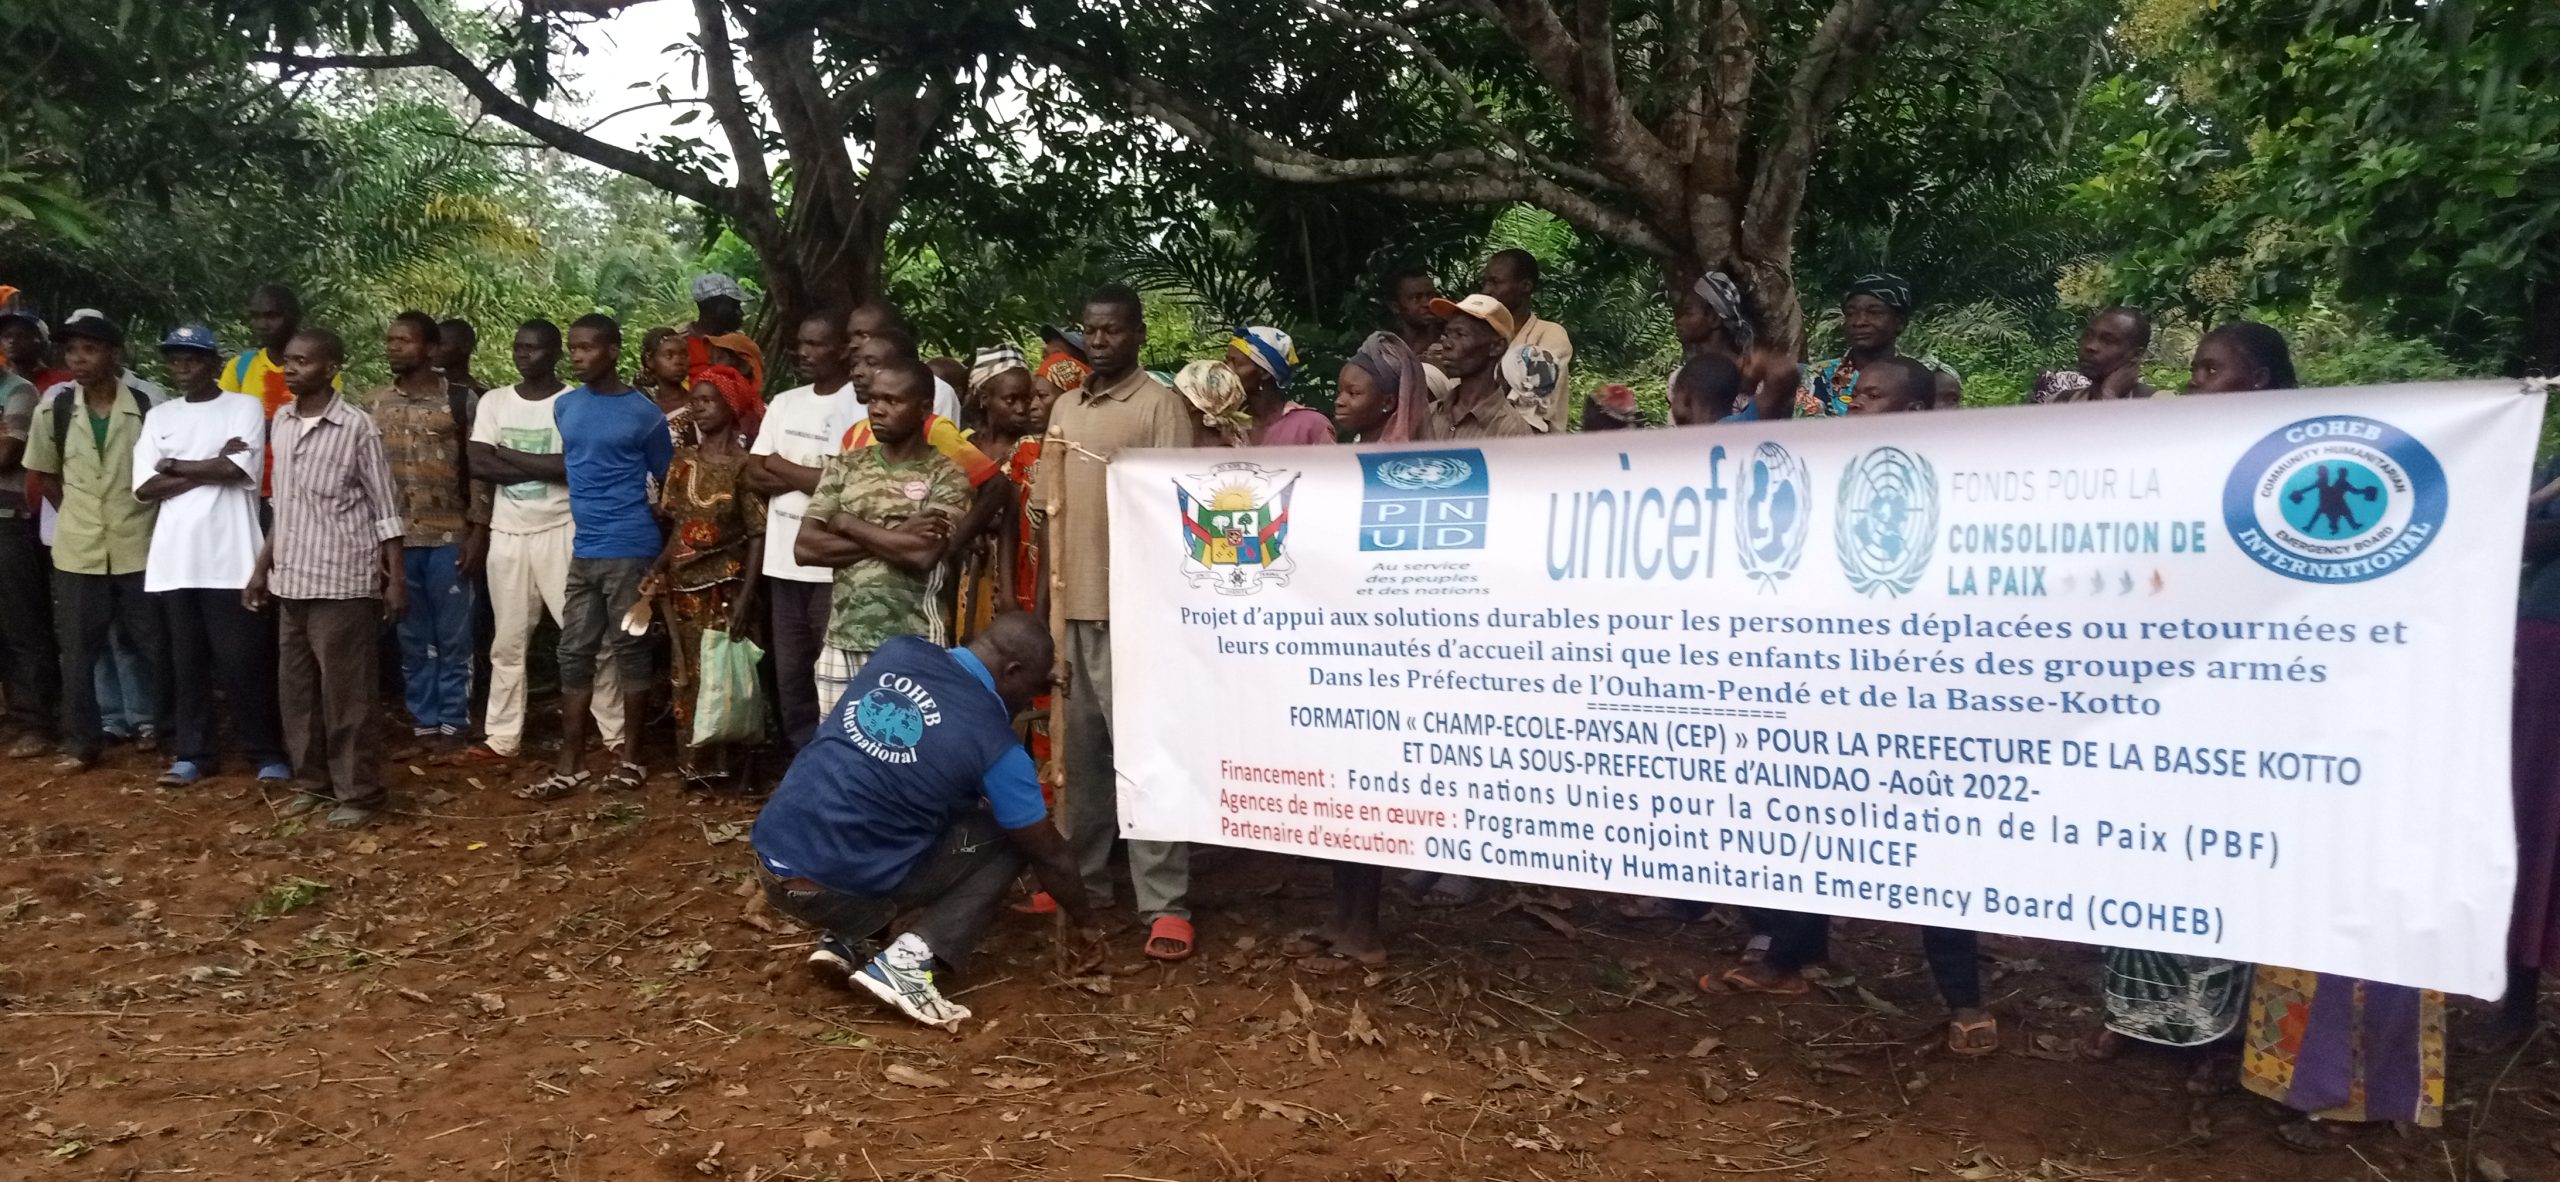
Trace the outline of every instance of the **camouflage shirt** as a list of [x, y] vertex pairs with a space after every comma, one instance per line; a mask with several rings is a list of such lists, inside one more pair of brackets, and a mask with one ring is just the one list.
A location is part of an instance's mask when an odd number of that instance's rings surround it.
[[[894, 527], [922, 512], [939, 511], [955, 521], [969, 508], [972, 486], [952, 460], [929, 448], [916, 461], [892, 462], [875, 446], [846, 452], [829, 460], [805, 514], [809, 521], [824, 521], [841, 512], [883, 528]], [[942, 573], [939, 565], [929, 574], [911, 573], [881, 559], [868, 557], [835, 571], [825, 643], [832, 648], [869, 652], [894, 635], [917, 635], [937, 644], [948, 643], [940, 606]]]

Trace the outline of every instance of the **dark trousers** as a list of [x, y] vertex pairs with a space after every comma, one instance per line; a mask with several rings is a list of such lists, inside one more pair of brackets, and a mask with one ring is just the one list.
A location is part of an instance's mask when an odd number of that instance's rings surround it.
[[769, 579], [762, 584], [770, 604], [771, 644], [777, 677], [778, 713], [785, 738], [795, 752], [810, 743], [823, 712], [815, 687], [815, 667], [823, 644], [831, 606], [832, 584]]
[[758, 858], [757, 866], [768, 900], [776, 909], [849, 945], [875, 937], [903, 910], [922, 908], [915, 922], [908, 927], [946, 967], [963, 970], [1003, 902], [1024, 861], [986, 809], [979, 808], [958, 819], [888, 896], [837, 892], [805, 878], [777, 879]]
[[273, 617], [247, 610], [237, 589], [189, 588], [156, 593], [167, 630], [174, 727], [166, 734], [173, 759], [197, 764], [208, 775], [213, 769], [216, 744], [214, 701], [217, 692], [226, 702], [243, 753], [258, 767], [286, 761], [277, 702], [276, 662], [277, 652]]
[[40, 542], [36, 522], [29, 517], [0, 518], [0, 680], [0, 693], [5, 695], [9, 727], [33, 736], [53, 731], [55, 706], [59, 698], [60, 670], [48, 576], [51, 560]]
[[[1977, 933], [1967, 930], [1923, 926], [1921, 932], [1924, 957], [1941, 997], [1950, 1009], [1978, 1008], [1981, 1004]], [[1754, 909], [1748, 915], [1754, 929], [1772, 937], [1766, 963], [1773, 969], [1788, 974], [1828, 959], [1831, 918], [1826, 915]]]
[[278, 600], [278, 680], [285, 744], [294, 772], [306, 791], [348, 803], [378, 803], [385, 793], [378, 771], [382, 753], [372, 719], [380, 687], [381, 599]]
[[141, 693], [157, 730], [165, 735], [171, 728], [170, 682], [165, 673], [167, 649], [158, 607], [143, 590], [144, 576], [139, 572], [122, 575], [87, 575], [56, 571], [53, 579], [56, 619], [61, 656], [62, 742], [66, 753], [85, 760], [96, 758], [104, 742], [95, 680], [98, 661], [107, 654], [110, 627], [120, 628], [140, 659]]

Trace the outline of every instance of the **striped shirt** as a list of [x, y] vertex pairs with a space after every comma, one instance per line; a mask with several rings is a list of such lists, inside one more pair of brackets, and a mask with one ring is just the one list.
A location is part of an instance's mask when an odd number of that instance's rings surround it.
[[273, 511], [269, 591], [277, 597], [295, 599], [352, 599], [381, 595], [380, 542], [402, 538], [405, 520], [379, 432], [371, 417], [335, 396], [322, 413], [305, 416], [297, 403], [278, 409], [273, 420], [270, 449], [273, 460]]

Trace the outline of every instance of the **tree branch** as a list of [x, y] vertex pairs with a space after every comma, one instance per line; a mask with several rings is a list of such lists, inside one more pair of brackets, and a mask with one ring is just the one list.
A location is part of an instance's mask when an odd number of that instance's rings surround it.
[[1887, 39], [1912, 29], [1939, 0], [1837, 0], [1806, 43], [1787, 94], [1776, 143], [1761, 153], [1746, 209], [1741, 253], [1762, 261], [1789, 259], [1813, 156], [1836, 108], [1852, 93], [1864, 69]]
[[1350, 12], [1324, 0], [1298, 0], [1305, 7], [1324, 19], [1371, 33], [1400, 45], [1413, 55], [1422, 67], [1443, 83], [1454, 100], [1460, 121], [1479, 129], [1513, 151], [1523, 165], [1593, 189], [1613, 189], [1619, 186], [1603, 174], [1555, 159], [1535, 149], [1523, 137], [1488, 117], [1474, 100], [1467, 82], [1452, 69], [1409, 28], [1391, 21]]
[[1479, 0], [1482, 12], [1521, 49], [1578, 123], [1602, 170], [1616, 178], [1656, 216], [1671, 224], [1678, 221], [1682, 186], [1677, 166], [1660, 138], [1637, 118], [1616, 85], [1613, 42], [1603, 23], [1599, 46], [1586, 45], [1569, 32], [1549, 0]]
[[738, 189], [744, 200], [769, 209], [772, 204], [772, 189], [761, 142], [752, 117], [743, 100], [721, 0], [694, 0], [707, 86], [706, 99], [729, 144], [739, 180]]
[[[418, 44], [410, 54], [377, 56], [418, 59], [410, 64], [432, 67], [456, 79], [488, 112], [549, 146], [648, 183], [664, 191], [689, 199], [740, 222], [759, 217], [770, 221], [771, 209], [750, 207], [732, 190], [698, 174], [588, 136], [549, 118], [516, 99], [441, 34], [418, 0], [387, 0]], [[372, 68], [360, 60], [347, 65]]]
[[372, 54], [304, 55], [281, 51], [257, 51], [249, 55], [252, 61], [278, 65], [285, 75], [337, 69], [394, 69], [435, 65], [428, 56], [420, 52]]

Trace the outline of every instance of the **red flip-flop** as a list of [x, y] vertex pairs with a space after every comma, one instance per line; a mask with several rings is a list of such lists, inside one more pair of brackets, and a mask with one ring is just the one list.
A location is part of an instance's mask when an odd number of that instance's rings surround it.
[[[1195, 931], [1190, 921], [1179, 916], [1159, 916], [1150, 926], [1144, 953], [1151, 958], [1168, 962], [1185, 960], [1194, 953]], [[1178, 945], [1180, 950], [1173, 952], [1159, 952], [1156, 946], [1159, 941]]]
[[1059, 909], [1053, 898], [1048, 892], [1043, 891], [1034, 893], [1026, 898], [1011, 905], [1011, 910], [1019, 914], [1036, 915], [1045, 915], [1054, 913]]

